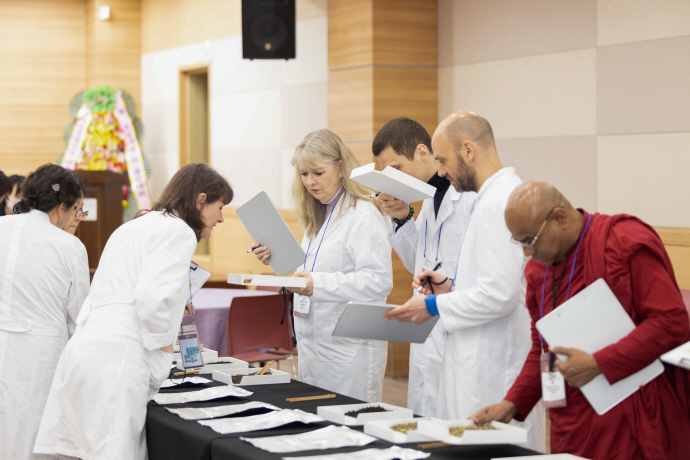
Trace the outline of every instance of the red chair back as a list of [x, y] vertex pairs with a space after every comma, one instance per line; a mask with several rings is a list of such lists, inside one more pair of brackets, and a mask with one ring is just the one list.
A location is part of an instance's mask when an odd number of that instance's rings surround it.
[[233, 298], [229, 311], [226, 333], [228, 356], [234, 356], [244, 352], [261, 348], [278, 348], [288, 351], [292, 350], [292, 335], [289, 308], [285, 313], [283, 324], [280, 324], [283, 317], [284, 307], [282, 295], [266, 295], [268, 296], [245, 297], [237, 297]]

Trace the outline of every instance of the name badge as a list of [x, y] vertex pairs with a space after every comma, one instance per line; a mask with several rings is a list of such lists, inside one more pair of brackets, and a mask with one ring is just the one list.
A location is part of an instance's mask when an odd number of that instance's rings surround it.
[[542, 386], [542, 400], [545, 408], [562, 408], [567, 406], [566, 397], [565, 379], [557, 368], [552, 364], [556, 356], [551, 353], [541, 353], [540, 362]]
[[310, 297], [300, 295], [295, 293], [294, 298], [294, 316], [302, 318], [308, 318], [310, 310]]
[[203, 367], [203, 363], [197, 329], [193, 323], [192, 325], [186, 325], [181, 327], [178, 337], [179, 341], [181, 359], [183, 364], [184, 369], [197, 368]]

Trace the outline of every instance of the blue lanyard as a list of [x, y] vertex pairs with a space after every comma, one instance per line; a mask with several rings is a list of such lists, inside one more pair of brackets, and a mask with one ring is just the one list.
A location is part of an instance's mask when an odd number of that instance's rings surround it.
[[458, 262], [457, 262], [455, 275], [452, 281], [453, 286], [455, 286], [455, 282], [457, 278], [457, 275], [460, 264], [460, 258], [464, 244], [465, 238], [470, 225], [471, 218], [477, 202], [479, 199], [478, 197], [473, 204], [470, 215], [468, 219], [467, 225], [462, 239], [461, 244], [459, 251], [458, 258]]
[[[315, 262], [318, 256], [319, 251], [327, 230], [332, 214], [334, 210], [337, 205], [337, 201], [333, 206], [325, 226], [323, 230], [323, 234], [316, 252], [311, 271], [312, 273], [314, 270]], [[311, 244], [312, 240], [310, 240], [306, 254], [305, 253], [304, 269], [306, 269], [306, 264]]]
[[[581, 244], [588, 229], [592, 217], [591, 213], [588, 218], [583, 232], [580, 238], [577, 246], [575, 252], [574, 258], [572, 263], [571, 268], [565, 302], [569, 299], [571, 287], [572, 282], [574, 274], [574, 269], [576, 264], [578, 252]], [[540, 320], [543, 316], [544, 304], [545, 291], [545, 287], [549, 270], [550, 265], [547, 265], [544, 276], [542, 288], [542, 292], [540, 310]], [[542, 351], [543, 353], [543, 338], [540, 333], [540, 339]], [[553, 293], [554, 297], [557, 293]]]
[[[426, 261], [427, 239], [428, 222], [425, 218], [425, 237], [424, 248], [424, 252], [423, 256], [425, 261]], [[439, 228], [439, 235], [438, 239], [436, 255], [435, 262], [438, 262], [438, 255], [440, 247], [441, 232], [442, 232], [443, 223], [442, 222]]]

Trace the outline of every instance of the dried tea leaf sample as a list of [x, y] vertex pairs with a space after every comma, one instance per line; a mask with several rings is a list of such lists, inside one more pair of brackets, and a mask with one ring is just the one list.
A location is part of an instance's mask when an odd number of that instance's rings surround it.
[[488, 423], [487, 424], [483, 424], [464, 426], [457, 426], [449, 428], [449, 433], [453, 436], [461, 437], [466, 430], [495, 430], [497, 429]]
[[417, 425], [416, 421], [411, 423], [403, 423], [395, 425], [390, 426], [390, 429], [394, 430], [406, 435], [411, 431], [417, 430]]
[[[250, 374], [237, 374], [232, 376], [232, 383], [235, 384], [240, 384], [242, 380], [243, 377], [256, 375], [258, 371]], [[269, 375], [271, 374], [270, 370], [266, 372], [262, 375]]]
[[365, 407], [358, 410], [349, 411], [344, 414], [349, 417], [355, 418], [361, 413], [387, 412], [391, 410], [387, 409], [386, 409], [380, 406], [368, 406], [370, 407]]

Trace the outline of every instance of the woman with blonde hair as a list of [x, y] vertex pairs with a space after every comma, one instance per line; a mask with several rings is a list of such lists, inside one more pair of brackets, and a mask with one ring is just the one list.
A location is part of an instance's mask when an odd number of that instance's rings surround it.
[[[301, 381], [349, 396], [372, 402], [380, 401], [387, 356], [387, 342], [331, 336], [337, 322], [348, 301], [367, 302], [383, 302], [393, 287], [390, 243], [387, 238], [388, 221], [382, 216], [380, 206], [370, 198], [371, 190], [350, 179], [350, 172], [359, 165], [352, 153], [339, 137], [329, 130], [323, 129], [309, 133], [296, 149], [291, 162], [296, 171], [292, 194], [301, 229], [304, 233], [302, 245], [306, 255], [304, 263], [294, 275], [308, 279], [305, 289], [292, 289], [295, 294], [295, 327], [299, 358], [299, 373]], [[270, 249], [254, 243], [254, 253], [263, 263], [268, 264]]]

